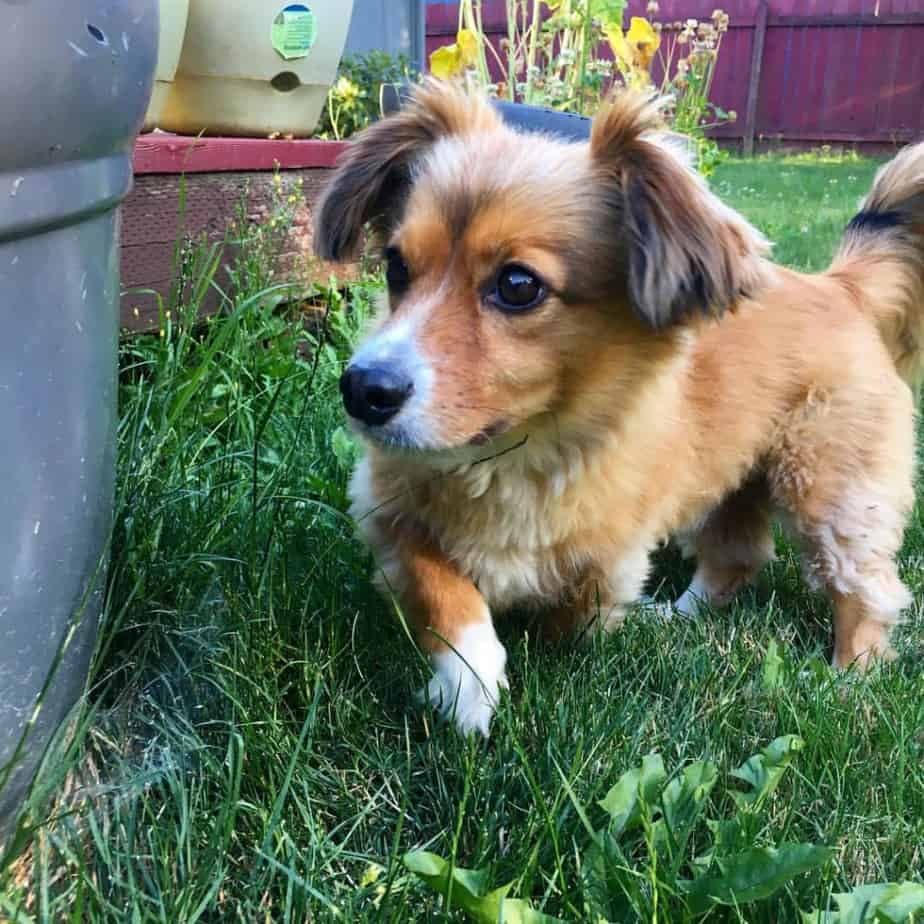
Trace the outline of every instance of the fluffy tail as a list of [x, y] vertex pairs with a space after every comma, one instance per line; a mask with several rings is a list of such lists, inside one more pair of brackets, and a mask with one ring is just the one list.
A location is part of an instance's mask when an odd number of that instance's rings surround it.
[[871, 191], [846, 229], [830, 272], [854, 292], [863, 309], [874, 317], [883, 340], [889, 349], [900, 375], [913, 387], [919, 385], [924, 377], [924, 142], [908, 147], [878, 171]]

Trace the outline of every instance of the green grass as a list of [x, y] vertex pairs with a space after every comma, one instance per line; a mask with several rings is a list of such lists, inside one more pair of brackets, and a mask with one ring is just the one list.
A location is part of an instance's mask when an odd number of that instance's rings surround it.
[[713, 187], [724, 200], [748, 216], [774, 244], [774, 258], [780, 262], [799, 270], [820, 270], [826, 266], [847, 220], [856, 211], [860, 200], [867, 192], [879, 162], [853, 158], [827, 163], [804, 156], [761, 158], [756, 161], [735, 159], [722, 166], [713, 179]]
[[[306, 360], [296, 357], [294, 327], [269, 309], [261, 239], [249, 243], [228, 314], [201, 332], [185, 328], [183, 305], [198, 300], [192, 284], [183, 286], [163, 337], [139, 337], [123, 345], [118, 510], [107, 608], [91, 693], [76, 738], [46, 771], [17, 844], [25, 853], [3, 871], [0, 911], [11, 919], [69, 921], [444, 921], [441, 900], [406, 872], [400, 860], [406, 850], [425, 848], [467, 867], [486, 867], [492, 882], [569, 921], [584, 920], [586, 892], [579, 871], [589, 840], [576, 805], [599, 827], [604, 815], [594, 803], [648, 752], [659, 751], [669, 769], [702, 758], [717, 762], [721, 777], [710, 798], [716, 815], [730, 809], [728, 770], [782, 734], [799, 734], [806, 746], [772, 798], [754, 842], [808, 841], [833, 847], [835, 857], [822, 871], [798, 878], [776, 899], [747, 909], [714, 912], [709, 920], [787, 922], [855, 883], [919, 878], [924, 867], [924, 681], [921, 668], [924, 525], [916, 513], [903, 551], [904, 572], [918, 602], [899, 638], [900, 661], [856, 683], [833, 677], [822, 665], [830, 642], [828, 603], [806, 590], [789, 547], [734, 606], [694, 623], [632, 620], [619, 633], [588, 648], [544, 647], [526, 635], [519, 620], [499, 623], [509, 654], [511, 694], [501, 705], [490, 743], [464, 741], [412, 707], [410, 695], [426, 675], [392, 608], [369, 588], [369, 562], [343, 513], [352, 446], [343, 434], [336, 380], [353, 331], [375, 291], [375, 283], [351, 287], [349, 318], [333, 292], [318, 293], [329, 309], [327, 344]], [[713, 180], [720, 194], [755, 220], [777, 243], [778, 258], [797, 267], [822, 268], [874, 170], [873, 162], [822, 163], [763, 159], [728, 163]], [[657, 563], [665, 594], [680, 587], [687, 567], [666, 554]], [[776, 639], [785, 664], [777, 685], [762, 679], [767, 650]], [[208, 282], [215, 266], [202, 257], [187, 276]]]

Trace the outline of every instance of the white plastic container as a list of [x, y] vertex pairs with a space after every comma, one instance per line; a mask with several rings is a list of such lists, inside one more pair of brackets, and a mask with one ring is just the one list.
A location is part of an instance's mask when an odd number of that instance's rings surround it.
[[148, 132], [159, 126], [160, 118], [179, 64], [188, 20], [189, 0], [159, 0], [160, 18], [158, 58], [154, 87], [150, 104], [146, 115], [143, 131]]
[[352, 14], [353, 0], [189, 0], [189, 17], [179, 66], [158, 123], [161, 128], [178, 133], [261, 137], [276, 134], [304, 137], [313, 133], [341, 59]]

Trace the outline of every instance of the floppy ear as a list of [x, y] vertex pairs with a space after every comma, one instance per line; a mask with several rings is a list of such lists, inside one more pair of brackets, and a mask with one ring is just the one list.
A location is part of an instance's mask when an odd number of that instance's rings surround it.
[[658, 105], [639, 93], [622, 92], [595, 119], [591, 140], [591, 154], [606, 191], [604, 199], [615, 221], [625, 257], [629, 297], [636, 315], [653, 328], [663, 328], [695, 312], [718, 316], [759, 285], [766, 269], [763, 257], [770, 247], [760, 233], [710, 192], [678, 140], [662, 131]]
[[351, 144], [319, 203], [313, 238], [316, 254], [323, 259], [338, 261], [354, 256], [364, 226], [370, 222], [377, 231], [385, 230], [394, 223], [412, 183], [413, 166], [439, 138], [493, 127], [500, 121], [487, 103], [455, 86], [429, 79], [414, 91], [410, 99], [400, 111], [368, 127]]

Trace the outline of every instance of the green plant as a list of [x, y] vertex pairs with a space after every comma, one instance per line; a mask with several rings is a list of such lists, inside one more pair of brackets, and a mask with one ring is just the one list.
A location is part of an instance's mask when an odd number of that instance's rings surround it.
[[667, 101], [665, 113], [673, 129], [693, 139], [696, 145], [700, 169], [706, 175], [710, 175], [725, 156], [715, 141], [705, 135], [708, 129], [736, 119], [738, 115], [733, 111], [727, 112], [711, 101], [712, 86], [723, 38], [729, 27], [729, 16], [720, 10], [716, 10], [709, 21], [690, 20], [663, 24], [661, 50], [663, 73], [660, 92]]
[[280, 274], [278, 256], [285, 248], [287, 238], [292, 229], [298, 207], [304, 200], [302, 177], [290, 180], [278, 170], [273, 175], [267, 206], [260, 213], [254, 214], [249, 203], [249, 192], [245, 193], [235, 210], [235, 217], [228, 228], [224, 243], [224, 268], [232, 292], [254, 292], [277, 287], [269, 299], [277, 303], [291, 294], [289, 285], [279, 290]]
[[341, 62], [337, 79], [331, 88], [320, 120], [317, 135], [323, 139], [343, 140], [358, 132], [381, 115], [381, 91], [383, 86], [416, 79], [417, 74], [406, 55], [395, 57], [385, 52], [376, 50], [368, 53], [346, 57]]
[[[660, 911], [671, 920], [704, 914], [717, 905], [742, 906], [771, 897], [796, 875], [816, 869], [828, 861], [832, 851], [812, 844], [796, 843], [757, 846], [766, 824], [769, 800], [803, 742], [795, 736], [784, 736], [731, 772], [731, 777], [746, 784], [747, 791], [730, 791], [733, 812], [727, 817], [708, 817], [709, 796], [718, 778], [717, 766], [708, 761], [695, 762], [668, 781], [661, 759], [656, 754], [646, 758], [641, 767], [625, 773], [599, 804], [609, 817], [606, 827], [591, 832], [592, 844], [585, 857], [583, 869], [594, 911], [609, 920], [648, 919]], [[705, 842], [700, 838], [703, 826], [711, 833]]]
[[[729, 774], [746, 788], [729, 790], [732, 812], [723, 818], [710, 814], [710, 796], [718, 778], [718, 768], [710, 761], [696, 761], [669, 778], [659, 754], [647, 755], [640, 766], [624, 773], [598, 805], [609, 818], [603, 827], [594, 828], [562, 772], [562, 779], [589, 837], [580, 872], [585, 886], [585, 919], [599, 922], [694, 921], [722, 906], [740, 910], [774, 897], [795, 877], [820, 869], [833, 857], [832, 849], [808, 843], [765, 843], [771, 797], [804, 742], [794, 734], [780, 737]], [[430, 852], [412, 851], [404, 856], [405, 867], [443, 898], [445, 910], [459, 908], [476, 924], [550, 922], [560, 920], [536, 911], [529, 902], [507, 897], [514, 883], [491, 890], [487, 871], [460, 868]], [[815, 911], [803, 915], [804, 924], [860, 924], [864, 921], [903, 922], [924, 909], [924, 885], [885, 883], [834, 895], [839, 912]], [[703, 841], [703, 828], [710, 836]]]
[[[497, 49], [485, 34], [482, 0], [463, 0], [460, 6], [458, 35], [455, 43], [438, 49], [430, 57], [431, 72], [442, 78], [460, 78], [500, 98], [590, 115], [596, 112], [614, 84], [660, 93], [664, 100], [664, 114], [671, 128], [694, 139], [702, 171], [708, 175], [723, 158], [717, 144], [706, 136], [707, 129], [736, 118], [735, 112], [726, 112], [710, 101], [715, 69], [730, 17], [717, 9], [707, 21], [661, 22], [653, 18], [658, 13], [658, 2], [648, 2], [648, 17], [632, 17], [628, 32], [621, 27], [627, 0], [506, 0], [508, 33]], [[503, 75], [499, 81], [491, 81], [491, 66]], [[658, 81], [653, 75], [655, 63], [662, 74]]]
[[[608, 34], [620, 34], [626, 0], [506, 0], [508, 33], [498, 48], [486, 37], [481, 0], [461, 0], [459, 16], [459, 29], [456, 43], [436, 50], [430, 57], [431, 72], [442, 78], [460, 77], [492, 94], [508, 100], [550, 106], [567, 111], [591, 114], [599, 105], [612, 83], [614, 72], [613, 61], [601, 59], [598, 53]], [[491, 64], [503, 75], [496, 83], [491, 78]]]
[[924, 885], [911, 882], [896, 883], [879, 883], [860, 886], [846, 893], [835, 893], [833, 897], [838, 911], [816, 910], [802, 915], [803, 924], [910, 924], [924, 915]]
[[412, 851], [405, 855], [403, 862], [408, 870], [445, 900], [446, 911], [457, 908], [465, 912], [470, 919], [478, 924], [557, 924], [561, 924], [560, 919], [536, 911], [530, 902], [507, 897], [514, 883], [491, 890], [488, 884], [488, 876], [486, 870], [472, 870], [454, 866], [448, 861], [434, 854], [423, 851]]

